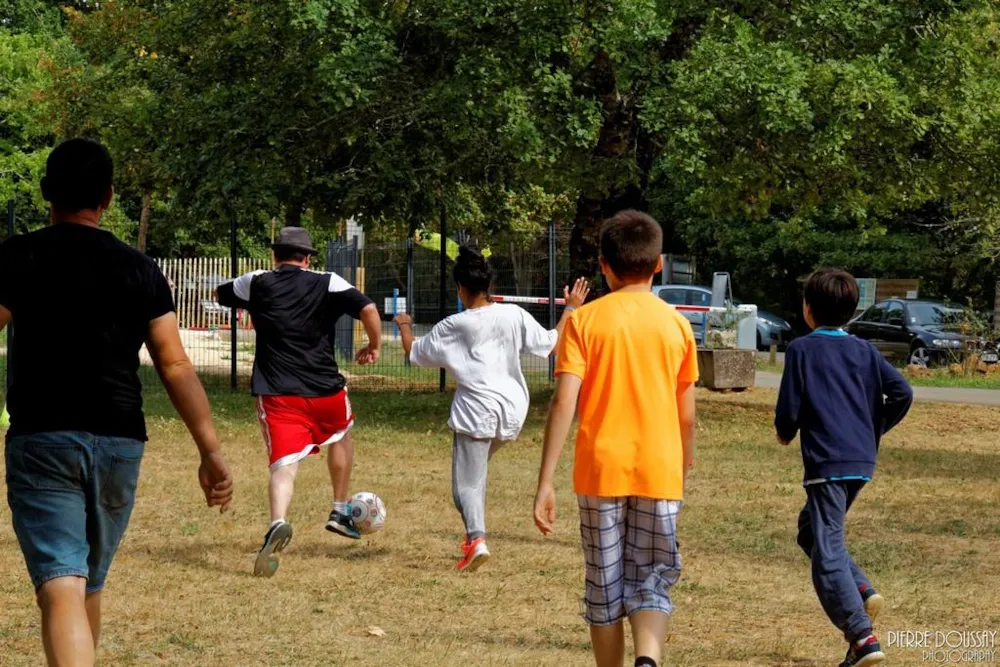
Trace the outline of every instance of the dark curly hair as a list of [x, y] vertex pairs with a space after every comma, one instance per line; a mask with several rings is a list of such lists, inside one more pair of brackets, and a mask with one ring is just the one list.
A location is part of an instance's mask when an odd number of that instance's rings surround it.
[[493, 271], [486, 258], [478, 251], [468, 246], [462, 245], [453, 270], [453, 277], [455, 281], [474, 295], [488, 293], [493, 279]]

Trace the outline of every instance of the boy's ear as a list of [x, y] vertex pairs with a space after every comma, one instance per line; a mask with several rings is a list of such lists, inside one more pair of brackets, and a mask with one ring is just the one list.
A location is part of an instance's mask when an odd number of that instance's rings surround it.
[[663, 255], [661, 254], [658, 259], [654, 272], [654, 274], [662, 272], [664, 268]]

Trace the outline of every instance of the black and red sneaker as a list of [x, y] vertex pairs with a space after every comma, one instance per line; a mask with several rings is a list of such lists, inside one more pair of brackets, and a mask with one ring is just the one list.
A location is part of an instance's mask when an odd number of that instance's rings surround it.
[[886, 660], [886, 656], [882, 651], [877, 638], [873, 635], [870, 635], [859, 644], [851, 644], [844, 661], [838, 667], [862, 667], [879, 664]]

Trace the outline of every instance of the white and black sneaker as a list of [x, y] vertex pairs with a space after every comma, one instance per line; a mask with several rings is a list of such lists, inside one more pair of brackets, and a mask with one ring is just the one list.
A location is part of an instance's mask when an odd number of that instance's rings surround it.
[[256, 558], [254, 569], [254, 576], [263, 577], [271, 577], [275, 574], [279, 564], [278, 554], [288, 545], [291, 540], [293, 532], [291, 524], [283, 520], [279, 520], [270, 527], [265, 536], [263, 544]]
[[342, 513], [334, 510], [330, 513], [326, 528], [327, 530], [355, 540], [361, 539], [361, 535], [356, 526], [352, 516], [349, 514]]

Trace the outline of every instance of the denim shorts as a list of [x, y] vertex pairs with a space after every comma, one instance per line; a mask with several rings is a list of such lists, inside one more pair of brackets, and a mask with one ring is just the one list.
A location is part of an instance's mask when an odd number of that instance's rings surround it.
[[133, 507], [144, 443], [134, 439], [98, 436], [81, 432], [48, 432], [8, 438], [6, 446], [6, 478], [8, 501], [12, 514], [13, 524], [32, 582], [36, 589], [49, 580], [66, 575], [87, 578], [87, 592], [95, 592], [103, 588], [106, 575], [128, 524]]

